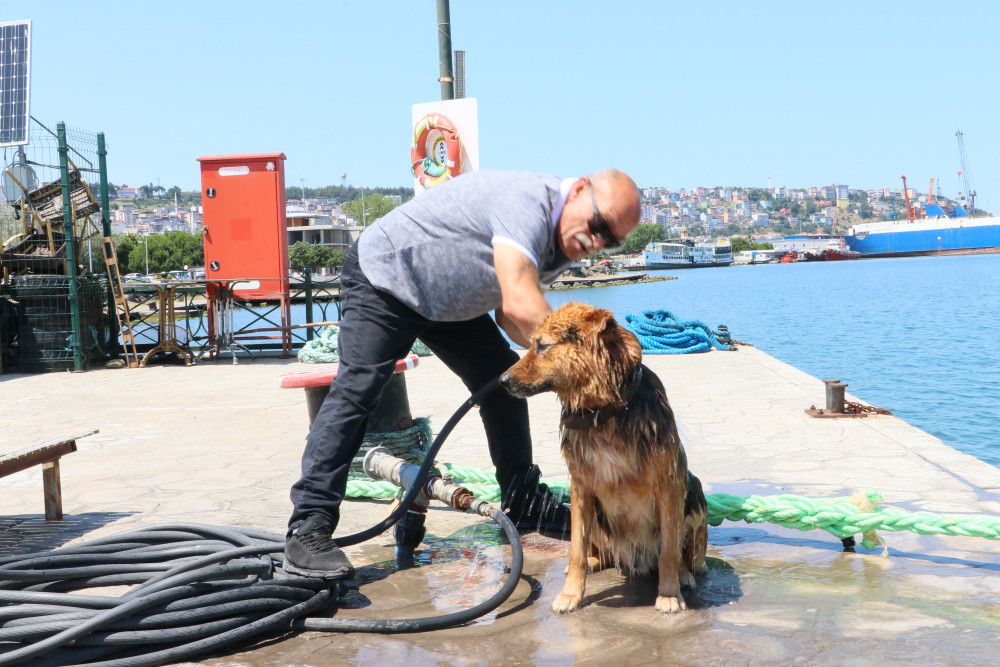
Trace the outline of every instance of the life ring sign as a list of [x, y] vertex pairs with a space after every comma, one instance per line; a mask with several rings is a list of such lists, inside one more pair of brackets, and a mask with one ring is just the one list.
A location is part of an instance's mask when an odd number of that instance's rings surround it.
[[438, 113], [431, 113], [423, 116], [415, 125], [411, 147], [411, 170], [414, 176], [424, 188], [430, 188], [461, 174], [463, 170], [462, 154], [463, 148], [456, 126], [448, 117]]

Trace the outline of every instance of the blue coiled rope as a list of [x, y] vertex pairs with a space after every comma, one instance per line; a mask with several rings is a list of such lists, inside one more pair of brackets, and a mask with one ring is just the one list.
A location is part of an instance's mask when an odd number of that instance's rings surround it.
[[638, 337], [645, 354], [678, 354], [708, 352], [714, 347], [720, 350], [729, 350], [729, 331], [724, 325], [713, 331], [706, 323], [697, 320], [683, 321], [664, 309], [654, 311], [645, 311], [640, 315], [626, 314], [624, 326]]

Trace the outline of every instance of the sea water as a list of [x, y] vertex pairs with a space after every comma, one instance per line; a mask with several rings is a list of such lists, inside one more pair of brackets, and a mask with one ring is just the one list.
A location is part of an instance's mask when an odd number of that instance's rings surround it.
[[818, 378], [838, 378], [849, 385], [846, 391], [941, 439], [948, 445], [1000, 467], [1000, 345], [995, 334], [1000, 318], [1000, 255], [971, 255], [742, 266], [649, 272], [653, 275], [675, 276], [676, 280], [632, 285], [551, 291], [547, 296], [554, 307], [573, 300], [609, 309], [624, 322], [624, 314], [666, 309], [682, 320], [699, 320], [713, 327], [726, 324], [734, 339], [748, 343]]

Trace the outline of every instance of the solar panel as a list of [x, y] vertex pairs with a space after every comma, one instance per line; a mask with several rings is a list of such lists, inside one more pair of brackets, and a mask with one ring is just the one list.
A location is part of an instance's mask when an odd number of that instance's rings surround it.
[[30, 70], [30, 21], [0, 22], [0, 146], [21, 145], [28, 143], [29, 94]]

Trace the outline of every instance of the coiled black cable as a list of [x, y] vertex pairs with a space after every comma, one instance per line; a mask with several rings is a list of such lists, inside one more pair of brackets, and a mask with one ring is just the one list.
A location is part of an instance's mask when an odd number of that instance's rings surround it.
[[[260, 530], [192, 524], [167, 524], [139, 529], [48, 552], [0, 558], [0, 665], [92, 665], [134, 667], [166, 664], [221, 649], [264, 633], [288, 630], [397, 633], [433, 630], [469, 622], [500, 606], [515, 590], [524, 563], [519, 533], [506, 515], [496, 509], [490, 517], [501, 526], [511, 546], [511, 566], [503, 586], [489, 598], [469, 609], [444, 615], [414, 619], [364, 619], [302, 618], [332, 602], [328, 583], [318, 579], [274, 578], [276, 566], [283, 561], [284, 535]], [[465, 401], [435, 437], [414, 483], [394, 512], [376, 526], [337, 540], [344, 547], [378, 536], [393, 525], [412, 504], [443, 442], [466, 413], [498, 384], [496, 378]], [[62, 592], [110, 585], [135, 585], [119, 598]]]

